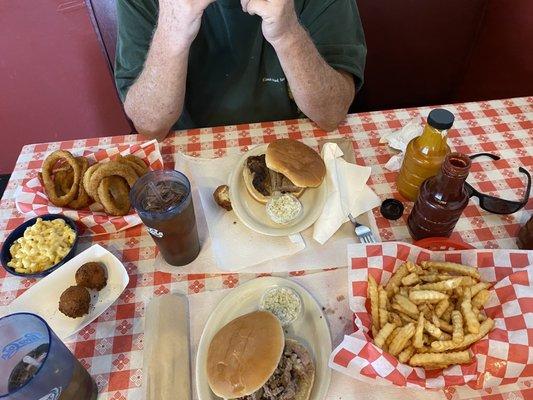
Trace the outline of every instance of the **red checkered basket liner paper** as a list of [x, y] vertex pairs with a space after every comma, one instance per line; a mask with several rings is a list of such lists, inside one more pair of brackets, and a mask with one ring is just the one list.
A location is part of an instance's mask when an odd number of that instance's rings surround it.
[[[351, 377], [366, 381], [370, 380], [382, 384], [393, 384], [398, 386], [436, 389], [466, 384], [474, 389], [487, 388], [532, 379], [533, 370], [533, 251], [509, 250], [485, 250], [431, 251], [404, 243], [389, 242], [373, 245], [350, 245], [348, 251], [350, 308], [354, 313], [356, 331], [344, 339], [331, 355], [330, 367]], [[495, 328], [485, 337], [471, 347], [474, 357], [470, 364], [452, 366], [444, 370], [429, 371], [399, 363], [396, 358], [374, 345], [369, 334], [371, 322], [367, 297], [367, 278], [370, 273], [380, 284], [386, 284], [397, 267], [406, 261], [420, 262], [429, 259], [477, 266], [482, 280], [493, 283], [490, 296], [484, 307], [486, 314], [495, 321]]]
[[[88, 209], [76, 210], [54, 206], [49, 201], [38, 178], [32, 178], [22, 185], [15, 197], [16, 208], [22, 213], [32, 217], [49, 213], [61, 213], [79, 222], [85, 228], [82, 235], [97, 235], [114, 233], [140, 224], [141, 220], [133, 209], [126, 216], [111, 216], [105, 213], [100, 204], [92, 204]], [[157, 141], [155, 140], [132, 145], [127, 144], [100, 150], [93, 153], [85, 151], [83, 155], [89, 159], [90, 163], [110, 161], [118, 154], [124, 155], [133, 154], [143, 159], [149, 166], [151, 170], [163, 169], [163, 161]], [[72, 150], [73, 155], [82, 155], [80, 151]]]

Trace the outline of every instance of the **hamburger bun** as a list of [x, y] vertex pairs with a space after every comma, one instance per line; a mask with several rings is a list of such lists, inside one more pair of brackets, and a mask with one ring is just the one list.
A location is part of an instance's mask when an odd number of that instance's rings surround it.
[[321, 185], [326, 173], [326, 167], [320, 155], [314, 150], [308, 146], [298, 141], [291, 139], [280, 139], [272, 142], [268, 145], [266, 153], [266, 163], [268, 168], [273, 170], [282, 174], [292, 181], [296, 186], [304, 188], [309, 187], [317, 187]]
[[279, 362], [285, 345], [284, 334], [280, 322], [273, 314], [263, 311], [256, 311], [242, 316], [231, 321], [215, 334], [209, 346], [207, 358], [207, 376], [209, 385], [214, 394], [225, 399], [234, 399], [252, 394], [263, 386], [274, 372]]
[[[259, 192], [253, 185], [253, 174], [248, 168], [244, 167], [243, 170], [243, 178], [245, 185], [248, 192], [255, 200], [261, 203], [266, 204], [270, 198], [270, 196], [266, 196]], [[301, 188], [299, 191], [290, 193], [296, 197], [300, 197], [304, 192], [306, 188]]]

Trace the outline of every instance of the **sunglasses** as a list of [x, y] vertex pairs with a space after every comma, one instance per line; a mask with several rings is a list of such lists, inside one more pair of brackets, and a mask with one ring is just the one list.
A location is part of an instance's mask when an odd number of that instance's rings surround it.
[[[526, 175], [527, 179], [527, 186], [525, 192], [523, 201], [515, 201], [503, 199], [482, 193], [472, 187], [469, 183], [465, 182], [465, 187], [467, 190], [469, 197], [477, 197], [479, 200], [479, 204], [481, 208], [489, 212], [497, 214], [511, 214], [517, 212], [526, 205], [529, 199], [531, 188], [531, 176], [527, 170], [522, 167], [518, 167], [520, 172]], [[480, 153], [469, 156], [472, 160], [479, 157], [485, 156], [490, 158], [495, 161], [500, 160], [500, 157], [489, 153]]]

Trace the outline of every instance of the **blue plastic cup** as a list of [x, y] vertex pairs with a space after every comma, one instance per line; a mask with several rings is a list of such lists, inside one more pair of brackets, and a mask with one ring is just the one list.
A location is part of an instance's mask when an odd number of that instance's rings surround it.
[[42, 400], [95, 400], [98, 393], [96, 385], [90, 375], [69, 350], [55, 334], [41, 317], [30, 313], [17, 313], [0, 318], [0, 399], [19, 400], [27, 400], [31, 399]]

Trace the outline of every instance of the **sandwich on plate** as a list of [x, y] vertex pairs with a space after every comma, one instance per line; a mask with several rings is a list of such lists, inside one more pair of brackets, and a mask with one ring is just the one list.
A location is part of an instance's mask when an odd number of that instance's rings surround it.
[[320, 186], [324, 179], [326, 172], [325, 164], [319, 154], [308, 146], [298, 141], [290, 139], [278, 139], [269, 144], [265, 154], [248, 157], [243, 168], [243, 177], [247, 190], [254, 199], [265, 204], [276, 193], [289, 193], [299, 198], [306, 189]]
[[315, 367], [311, 356], [305, 347], [295, 340], [285, 338], [281, 323], [274, 315], [266, 311], [257, 311], [234, 319], [217, 332], [210, 343], [207, 358], [207, 375], [209, 386], [215, 395], [224, 399], [253, 400], [308, 400], [312, 390], [315, 374]]

